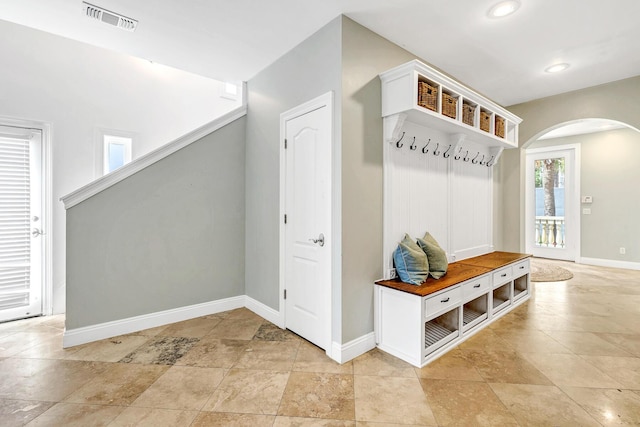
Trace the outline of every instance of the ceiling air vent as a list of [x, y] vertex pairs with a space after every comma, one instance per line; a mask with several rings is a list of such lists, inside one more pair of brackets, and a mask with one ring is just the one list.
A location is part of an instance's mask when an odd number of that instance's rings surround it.
[[137, 20], [112, 12], [100, 7], [84, 2], [83, 3], [83, 12], [88, 18], [95, 19], [107, 24], [132, 32], [136, 29], [138, 22]]

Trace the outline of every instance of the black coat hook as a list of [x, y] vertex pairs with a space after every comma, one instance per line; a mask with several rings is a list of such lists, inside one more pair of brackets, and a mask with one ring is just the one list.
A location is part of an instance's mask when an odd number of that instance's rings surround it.
[[428, 153], [428, 149], [427, 148], [430, 143], [431, 139], [429, 138], [425, 146], [423, 147], [422, 152], [422, 153], [426, 154]]
[[451, 149], [451, 144], [449, 144], [449, 146], [443, 155], [444, 158], [449, 158], [450, 156], [450, 154], [448, 154], [450, 149]]
[[440, 152], [439, 150], [438, 152], [439, 144], [438, 142], [434, 151], [433, 150], [433, 155], [437, 156], [441, 153]]
[[484, 160], [485, 158], [485, 154], [483, 154], [482, 158], [479, 163], [480, 165], [484, 165], [485, 164]]
[[491, 166], [491, 162], [495, 156], [493, 154], [490, 159], [486, 162], [486, 166], [489, 167]]
[[461, 146], [460, 148], [457, 155], [454, 156], [455, 161], [456, 160], [459, 160], [461, 157], [460, 152], [461, 154], [462, 148]]
[[413, 140], [413, 141], [409, 148], [411, 149], [409, 150], [416, 150], [417, 146], [415, 144], [416, 137], [414, 135]]
[[472, 159], [472, 163], [475, 164], [476, 164], [479, 162], [476, 160], [480, 154], [480, 152], [478, 152], [476, 156]]
[[401, 143], [401, 142], [405, 135], [405, 132], [403, 132], [401, 137], [396, 143], [397, 148], [400, 148], [404, 145], [402, 144]]
[[471, 159], [468, 157], [469, 151], [470, 150], [466, 150], [466, 153], [463, 159], [463, 161], [467, 162]]

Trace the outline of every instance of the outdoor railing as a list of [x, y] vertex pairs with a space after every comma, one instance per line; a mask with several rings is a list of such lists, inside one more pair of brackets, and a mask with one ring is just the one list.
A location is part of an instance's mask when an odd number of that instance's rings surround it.
[[535, 237], [536, 245], [542, 247], [565, 248], [565, 218], [557, 216], [536, 216], [535, 221]]

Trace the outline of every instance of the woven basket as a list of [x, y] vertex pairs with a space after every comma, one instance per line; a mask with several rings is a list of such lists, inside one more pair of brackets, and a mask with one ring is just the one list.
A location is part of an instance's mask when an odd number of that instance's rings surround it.
[[501, 138], [505, 138], [505, 119], [501, 117], [497, 116], [495, 116], [495, 135]]
[[457, 98], [453, 97], [449, 94], [442, 92], [442, 114], [451, 118], [455, 119], [457, 116]]
[[490, 123], [491, 117], [490, 113], [481, 110], [480, 115], [480, 129], [486, 132], [490, 132]]
[[476, 106], [474, 106], [468, 103], [463, 101], [462, 118], [463, 123], [473, 127], [474, 125], [474, 119]]
[[433, 111], [437, 111], [437, 102], [438, 88], [426, 82], [420, 81], [418, 83], [418, 105]]

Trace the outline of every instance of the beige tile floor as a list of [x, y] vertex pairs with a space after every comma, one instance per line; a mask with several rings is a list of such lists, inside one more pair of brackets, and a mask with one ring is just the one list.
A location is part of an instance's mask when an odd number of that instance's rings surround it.
[[575, 278], [566, 282], [534, 283], [532, 299], [424, 368], [418, 369], [375, 349], [342, 366], [330, 360], [319, 349], [288, 332], [281, 330], [244, 308], [66, 349], [61, 348], [64, 316], [45, 317], [0, 324], [0, 426], [319, 426], [566, 426], [640, 425], [640, 272], [558, 263], [574, 271]]

